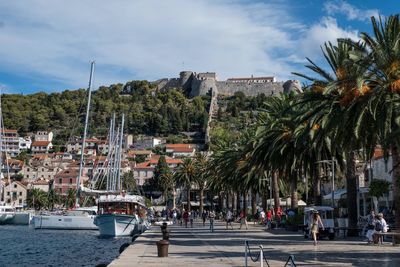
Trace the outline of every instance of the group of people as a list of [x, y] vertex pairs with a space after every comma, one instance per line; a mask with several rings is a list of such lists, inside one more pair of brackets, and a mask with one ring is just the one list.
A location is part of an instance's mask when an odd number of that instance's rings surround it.
[[383, 232], [387, 232], [389, 228], [388, 225], [383, 217], [383, 213], [379, 213], [376, 215], [374, 211], [373, 209], [368, 217], [367, 229], [366, 234], [368, 244], [374, 243], [378, 243], [379, 239], [379, 235], [378, 234]]

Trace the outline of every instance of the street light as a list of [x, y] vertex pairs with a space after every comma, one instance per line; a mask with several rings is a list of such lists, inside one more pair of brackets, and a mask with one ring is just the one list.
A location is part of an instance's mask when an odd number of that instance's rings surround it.
[[334, 157], [330, 160], [323, 160], [315, 162], [317, 163], [326, 163], [330, 165], [331, 165], [332, 173], [332, 195], [331, 199], [332, 203], [332, 207], [334, 208], [334, 198], [335, 182], [335, 161], [336, 161]]

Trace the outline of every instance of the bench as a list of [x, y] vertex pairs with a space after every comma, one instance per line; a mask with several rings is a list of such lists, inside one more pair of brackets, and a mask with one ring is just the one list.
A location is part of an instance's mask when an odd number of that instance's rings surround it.
[[392, 232], [383, 232], [375, 233], [375, 235], [378, 235], [382, 245], [383, 239], [386, 236], [391, 236], [392, 238], [392, 244], [394, 247], [396, 243], [395, 240], [396, 242], [395, 236], [400, 237], [400, 233], [398, 232], [390, 231]]

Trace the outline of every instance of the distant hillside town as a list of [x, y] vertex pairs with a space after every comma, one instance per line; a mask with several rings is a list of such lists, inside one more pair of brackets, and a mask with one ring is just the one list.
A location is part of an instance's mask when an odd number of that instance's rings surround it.
[[[39, 131], [20, 138], [16, 130], [3, 130], [2, 139], [2, 151], [6, 152], [2, 160], [2, 172], [5, 176], [0, 181], [1, 195], [1, 201], [16, 206], [27, 206], [28, 190], [37, 188], [47, 192], [51, 189], [62, 196], [66, 195], [70, 189], [76, 189], [82, 140], [78, 138], [73, 138], [67, 143], [65, 152], [55, 152], [53, 146], [53, 133], [49, 131]], [[123, 140], [123, 150], [121, 164], [121, 175], [132, 173], [137, 186], [142, 186], [153, 177], [155, 168], [160, 158], [160, 154], [164, 155], [168, 166], [173, 171], [182, 163], [182, 159], [188, 157], [194, 157], [196, 152], [201, 148], [197, 145], [191, 144], [168, 144], [165, 139], [148, 136], [134, 136], [126, 133]], [[89, 179], [104, 170], [108, 151], [109, 142], [104, 139], [93, 137], [86, 140], [84, 153], [83, 184], [87, 183]]]

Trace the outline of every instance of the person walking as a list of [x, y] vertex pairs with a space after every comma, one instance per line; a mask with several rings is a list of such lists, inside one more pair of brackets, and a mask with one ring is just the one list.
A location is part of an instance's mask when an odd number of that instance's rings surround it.
[[271, 229], [272, 217], [272, 211], [271, 209], [269, 210], [268, 211], [266, 215], [266, 221], [267, 219], [266, 225], [266, 229]]
[[183, 214], [183, 218], [185, 226], [186, 229], [188, 225], [189, 214], [188, 211], [185, 210]]
[[175, 209], [172, 214], [173, 222], [173, 224], [176, 224], [177, 220], [177, 213]]
[[212, 209], [209, 213], [210, 228], [211, 232], [214, 232], [214, 225], [215, 213]]
[[193, 228], [193, 224], [196, 214], [195, 216], [195, 211], [191, 211], [190, 214], [190, 222], [191, 228]]
[[228, 225], [230, 225], [232, 230], [233, 230], [233, 227], [232, 223], [233, 219], [233, 215], [231, 211], [229, 210], [228, 209], [226, 216], [226, 229], [228, 229]]
[[311, 233], [313, 238], [314, 244], [315, 247], [317, 244], [317, 235], [319, 231], [319, 225], [321, 225], [323, 232], [324, 230], [324, 226], [322, 222], [321, 218], [317, 210], [314, 210], [313, 213], [312, 217]]
[[238, 229], [242, 229], [242, 225], [245, 224], [246, 228], [247, 231], [248, 229], [248, 225], [245, 212], [244, 211], [243, 209], [240, 213], [239, 218], [240, 216], [240, 228]]
[[207, 217], [207, 211], [205, 210], [203, 210], [202, 215], [203, 226], [205, 226], [205, 224]]

